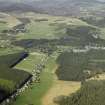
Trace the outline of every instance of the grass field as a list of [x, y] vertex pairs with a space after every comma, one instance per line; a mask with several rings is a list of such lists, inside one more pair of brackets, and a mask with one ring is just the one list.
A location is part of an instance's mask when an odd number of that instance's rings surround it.
[[24, 105], [29, 105], [27, 104], [31, 105], [29, 104], [37, 105], [41, 105], [41, 99], [43, 96], [45, 94], [52, 84], [53, 80], [52, 82], [53, 78], [52, 80], [52, 75], [49, 73], [43, 72], [41, 75], [41, 83], [36, 83], [32, 85], [30, 89], [26, 90], [23, 94], [20, 94], [19, 98], [18, 96], [16, 102], [15, 102], [11, 105], [21, 105], [19, 104]]
[[57, 105], [54, 103], [54, 99], [57, 97], [62, 96], [62, 95], [67, 96], [71, 94], [76, 92], [76, 91], [80, 89], [81, 83], [79, 82], [65, 81], [55, 80], [52, 87], [51, 88], [43, 98], [42, 103], [43, 101], [42, 105]]
[[[53, 103], [54, 105], [53, 101], [53, 97], [54, 98], [60, 95], [67, 95], [74, 92], [80, 88], [80, 83], [78, 82], [73, 82], [59, 81], [56, 76], [55, 73], [55, 72], [57, 68], [56, 59], [59, 56], [54, 54], [53, 55], [49, 57], [46, 63], [45, 68], [42, 72], [41, 75], [41, 82], [39, 83], [34, 83], [30, 86], [31, 87], [24, 92], [25, 93], [19, 94], [21, 95], [17, 97], [17, 100], [11, 105], [20, 105], [21, 102], [21, 105], [32, 105], [30, 104], [35, 105], [49, 105], [49, 103]], [[44, 56], [36, 53], [32, 53], [27, 59], [28, 60], [22, 61], [18, 66], [17, 64], [16, 69], [17, 67], [21, 67], [21, 69], [25, 69], [27, 68], [31, 70], [33, 68], [32, 65], [33, 64], [36, 62], [37, 65], [39, 61], [40, 63], [40, 56], [41, 58]], [[60, 93], [61, 88], [62, 90]]]
[[6, 29], [8, 28], [6, 23], [4, 23], [0, 22], [0, 32], [1, 32]]
[[[57, 105], [54, 103], [54, 99], [59, 96], [65, 95], [69, 95], [76, 92], [79, 88], [80, 88], [81, 84], [80, 82], [67, 81], [63, 81], [59, 80], [56, 74], [55, 73], [58, 67], [58, 66], [55, 62], [56, 58], [55, 60], [51, 59], [50, 60], [48, 67], [49, 66], [48, 68], [52, 66], [52, 68], [53, 68], [54, 65], [54, 69], [50, 69], [52, 70], [49, 72], [51, 72], [53, 76], [52, 80], [53, 78], [53, 84], [52, 85], [47, 92], [43, 97], [42, 100], [42, 104], [40, 105]], [[57, 56], [59, 55], [54, 53], [52, 56], [55, 58], [59, 57]], [[49, 69], [45, 69], [48, 71], [49, 71]]]
[[0, 48], [0, 55], [6, 55], [18, 52], [23, 51], [23, 49], [19, 47], [14, 47], [16, 48]]
[[56, 35], [55, 37], [55, 30], [56, 26], [51, 26], [50, 27], [49, 22], [38, 22], [32, 21], [31, 23], [26, 26], [26, 27], [28, 31], [29, 32], [23, 33], [19, 33], [18, 35], [20, 39], [41, 39], [39, 38], [48, 39], [53, 39], [57, 37]]
[[[55, 16], [41, 15], [42, 14], [37, 15], [39, 14], [35, 15], [34, 13], [33, 18], [29, 19], [31, 20], [31, 23], [27, 25], [26, 26], [27, 32], [25, 33], [19, 33], [17, 38], [20, 39], [41, 39], [39, 38], [48, 39], [52, 39], [59, 38], [65, 35], [66, 33], [65, 26], [70, 25], [88, 25], [87, 23], [75, 18], [68, 18], [70, 17], [66, 18], [66, 17]], [[28, 13], [27, 17], [29, 15]]]
[[[42, 105], [42, 99], [43, 97], [50, 88], [52, 86], [53, 82], [53, 75], [55, 75], [51, 72], [55, 69], [56, 65], [55, 61], [56, 57], [49, 57], [47, 63], [46, 61], [46, 66], [44, 70], [42, 71], [41, 76], [41, 82], [39, 83], [34, 83], [30, 86], [31, 87], [24, 92], [25, 93], [20, 94], [19, 98], [18, 96], [17, 99], [12, 105], [21, 105], [19, 104], [24, 105], [31, 105], [29, 104], [38, 105]], [[30, 67], [31, 70], [31, 65]], [[31, 62], [29, 63], [31, 64]], [[39, 62], [40, 64], [40, 61]]]
[[40, 63], [43, 58], [44, 60], [45, 56], [44, 54], [35, 53], [31, 53], [30, 55], [21, 62], [18, 64], [17, 64], [15, 68], [17, 69], [21, 69], [26, 71], [32, 73], [33, 70], [35, 69], [36, 65]]
[[[38, 15], [34, 15], [32, 21], [31, 19], [31, 23], [26, 26], [27, 30], [27, 32], [25, 33], [19, 33], [17, 36], [18, 39], [42, 39], [40, 38], [49, 39], [53, 39], [62, 37], [63, 34], [64, 36], [66, 31], [65, 29], [65, 25], [87, 25], [86, 23], [81, 21], [82, 20], [72, 18], [58, 17], [40, 15], [36, 14]], [[31, 85], [29, 89], [28, 89], [23, 93], [18, 96], [16, 101], [12, 104], [10, 105], [32, 105], [42, 105], [43, 103], [43, 98], [52, 87], [55, 83], [55, 74], [54, 74], [56, 69], [57, 69], [56, 59], [58, 55], [54, 55], [50, 57], [49, 57], [44, 69], [41, 74], [41, 82], [39, 83], [34, 83]], [[26, 70], [24, 71], [33, 72], [31, 71], [35, 68], [35, 64], [40, 64], [41, 59], [44, 57], [43, 54], [30, 54], [30, 56], [22, 61], [22, 62], [17, 65], [16, 68]], [[35, 21], [35, 19], [42, 19], [45, 18], [49, 20], [47, 21]], [[61, 82], [60, 81], [59, 86], [56, 84], [59, 88], [60, 89], [61, 84], [64, 84], [61, 86], [63, 86], [66, 84]], [[66, 89], [64, 86], [64, 91], [65, 89]], [[64, 92], [63, 90], [63, 94]], [[69, 86], [68, 87], [69, 89]]]
[[103, 39], [105, 39], [105, 28], [101, 28], [101, 34], [102, 32], [101, 37]]
[[32, 21], [32, 23], [27, 26], [28, 31], [29, 29], [29, 34], [28, 32], [26, 36], [25, 34], [25, 38], [29, 39], [30, 38], [34, 38], [35, 36], [36, 40], [38, 38], [46, 38], [44, 39], [49, 38], [53, 38], [54, 34], [54, 29], [55, 27], [54, 26], [50, 26], [48, 22], [36, 22]]
[[[4, 96], [2, 95], [1, 94], [0, 102], [2, 97], [3, 98], [5, 96], [9, 96], [8, 95], [9, 92], [10, 94], [23, 84], [27, 79], [31, 77], [31, 73], [30, 75], [29, 73], [22, 70], [12, 69], [11, 67], [21, 60], [22, 58], [26, 56], [26, 53], [24, 52], [16, 52], [18, 53], [4, 55], [0, 55], [0, 90], [3, 91]], [[4, 94], [7, 93], [7, 95]]]
[[[40, 83], [32, 83], [29, 87], [28, 89], [27, 89], [17, 97], [15, 102], [11, 103], [11, 105], [54, 105], [52, 104], [53, 98], [54, 98], [59, 95], [67, 95], [73, 93], [80, 88], [80, 82], [64, 81], [59, 81], [55, 73], [55, 72], [57, 69], [59, 64], [59, 62], [57, 66], [56, 61], [56, 60], [58, 56], [58, 53], [55, 53], [49, 57], [48, 57], [47, 62], [43, 61], [47, 56], [48, 55], [42, 54], [44, 53], [31, 52], [27, 58], [26, 58], [18, 64], [17, 64], [15, 68], [18, 69], [29, 72], [29, 73], [33, 73], [33, 69], [34, 71], [36, 67], [36, 65], [40, 64], [45, 63], [45, 67], [42, 71], [41, 75], [41, 79]], [[69, 28], [71, 29], [73, 25], [73, 27], [79, 27], [84, 30], [83, 27], [85, 27], [85, 25], [87, 30], [87, 26], [91, 26], [92, 25], [87, 24], [87, 23], [75, 18], [65, 17], [60, 17], [52, 16], [37, 14], [30, 14], [32, 15], [31, 19], [30, 17], [31, 23], [27, 24], [26, 27], [27, 31], [23, 33], [18, 33], [16, 36], [17, 40], [26, 39], [53, 39], [60, 38], [67, 35], [67, 29]], [[9, 54], [22, 50], [21, 48], [0, 48], [0, 55], [4, 55]], [[7, 22], [7, 26], [11, 28], [12, 27], [20, 23], [15, 17], [8, 17]], [[74, 71], [78, 69], [78, 63], [77, 61], [77, 66], [75, 62], [73, 73], [71, 72], [67, 72], [67, 74], [63, 73], [65, 72], [61, 73], [66, 76], [64, 77], [70, 77], [70, 74], [74, 77], [77, 72], [78, 71], [74, 72]], [[62, 52], [69, 49], [69, 50], [73, 47], [63, 46], [59, 46], [59, 48]], [[70, 63], [70, 60], [72, 57], [70, 59], [68, 57], [67, 58], [66, 57], [67, 53], [61, 61], [63, 61], [62, 65], [65, 65], [64, 62]], [[80, 59], [79, 62], [80, 64], [81, 62], [84, 64], [86, 60], [86, 58], [82, 59], [81, 58], [77, 58], [75, 59]], [[0, 23], [0, 31], [4, 30], [5, 29], [5, 25], [2, 25], [2, 23]], [[80, 33], [80, 36], [83, 34], [82, 38], [87, 36], [85, 36], [85, 32], [87, 35], [88, 31]], [[102, 37], [104, 38], [105, 34], [104, 36], [105, 31], [103, 28], [102, 30], [103, 32]], [[71, 68], [64, 68], [64, 70], [63, 71], [68, 69], [69, 70]], [[76, 31], [74, 30], [75, 31], [72, 30], [74, 32], [74, 36]], [[81, 30], [75, 34], [77, 35]], [[103, 62], [103, 60], [100, 60], [100, 62]], [[67, 60], [69, 61], [66, 61], [65, 62], [65, 58]], [[96, 28], [97, 27], [93, 26], [92, 27]], [[93, 61], [96, 62], [97, 62], [97, 60]], [[102, 57], [105, 55], [103, 54], [102, 53], [103, 56]], [[27, 16], [29, 15], [30, 16], [28, 13]], [[76, 41], [73, 42], [76, 43]], [[67, 67], [69, 65], [65, 66]], [[70, 67], [72, 67], [71, 64]], [[70, 34], [71, 36], [71, 31]], [[73, 61], [75, 60], [74, 58]], [[48, 100], [49, 102], [46, 101]], [[83, 59], [83, 63], [82, 61]]]

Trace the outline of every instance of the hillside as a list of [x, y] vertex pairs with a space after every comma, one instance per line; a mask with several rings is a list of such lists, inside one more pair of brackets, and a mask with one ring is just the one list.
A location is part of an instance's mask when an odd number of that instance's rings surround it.
[[18, 88], [19, 89], [30, 77], [31, 79], [31, 74], [30, 74], [27, 72], [20, 70], [10, 68], [17, 64], [17, 62], [19, 62], [26, 56], [24, 52], [20, 52], [22, 53], [17, 53], [6, 55], [0, 56], [0, 73], [1, 71], [0, 76], [0, 102], [5, 101], [3, 100], [7, 98], [12, 95], [15, 91], [16, 93]]
[[61, 1], [57, 0], [50, 1], [48, 0], [41, 0], [37, 1], [39, 0], [25, 1], [27, 0], [21, 1], [14, 1], [10, 0], [10, 2], [5, 1], [1, 1], [0, 4], [0, 11], [10, 12], [15, 11], [15, 12], [18, 11], [28, 12], [28, 11], [32, 12], [32, 11], [40, 13], [46, 13], [51, 15], [55, 15], [70, 16], [81, 16], [86, 15], [90, 14], [88, 15], [104, 16], [105, 11], [103, 11], [104, 9], [105, 3], [101, 1], [97, 0], [91, 0], [93, 1], [89, 0], [59, 0]]
[[0, 100], [7, 104], [12, 105], [56, 105], [56, 103], [59, 105], [86, 105], [104, 105], [104, 87], [105, 61], [105, 2], [98, 0], [48, 0], [7, 0], [0, 0], [0, 18]]
[[82, 51], [78, 52], [79, 51], [75, 52], [65, 52], [60, 55], [57, 60], [57, 62], [59, 65], [59, 66], [56, 72], [57, 75], [60, 80], [75, 81], [82, 81], [91, 77], [97, 74], [103, 73], [104, 71], [104, 59], [105, 61], [104, 53], [105, 51], [103, 50], [88, 50], [90, 51], [80, 52]]

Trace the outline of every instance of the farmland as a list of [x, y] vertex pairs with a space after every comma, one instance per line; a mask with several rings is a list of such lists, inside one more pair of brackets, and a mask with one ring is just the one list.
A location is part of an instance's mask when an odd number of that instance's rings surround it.
[[[30, 86], [28, 90], [27, 90], [23, 93], [18, 96], [16, 102], [12, 103], [14, 105], [19, 105], [21, 103], [23, 105], [27, 104], [44, 105], [46, 104], [48, 105], [50, 102], [54, 104], [53, 102], [53, 98], [57, 96], [64, 94], [65, 96], [65, 91], [60, 92], [60, 94], [58, 90], [58, 95], [56, 93], [57, 92], [52, 89], [61, 89], [61, 84], [63, 86], [64, 86], [64, 90], [65, 90], [65, 88], [69, 89], [66, 91], [66, 95], [68, 95], [68, 90], [69, 91], [71, 92], [72, 93], [79, 89], [80, 87], [80, 82], [69, 82], [60, 81], [58, 80], [56, 75], [55, 72], [58, 66], [57, 65], [56, 60], [58, 56], [59, 55], [52, 54], [47, 60], [45, 64], [45, 68], [42, 71], [40, 79], [41, 79], [40, 83], [34, 83]], [[26, 64], [26, 61], [28, 66], [27, 69], [28, 67], [30, 71], [32, 69], [32, 65], [34, 65], [38, 63], [36, 62], [35, 64], [35, 61], [33, 63], [33, 57], [38, 58], [36, 57], [40, 58], [40, 56], [42, 57], [43, 55], [35, 53], [34, 54], [32, 53], [26, 60], [21, 62], [21, 63], [16, 66], [17, 69], [18, 67], [27, 71], [25, 68], [25, 66], [21, 64]], [[49, 98], [48, 97], [49, 95], [53, 95], [52, 96], [52, 98]], [[49, 102], [46, 103], [45, 99], [46, 100], [47, 100], [49, 99]], [[73, 91], [72, 89], [73, 85], [75, 89]], [[52, 91], [50, 94], [49, 94], [50, 89]], [[30, 61], [31, 63], [31, 64], [29, 67]], [[41, 63], [40, 60], [39, 62]], [[69, 83], [69, 85], [67, 84]], [[52, 93], [54, 94], [52, 94], [51, 93], [54, 92]], [[55, 94], [56, 94], [55, 96], [54, 93]], [[48, 95], [47, 97], [46, 95], [47, 95]], [[33, 68], [34, 70], [34, 67]], [[75, 87], [76, 86], [78, 87]], [[28, 96], [30, 97], [27, 97]], [[35, 99], [37, 100], [34, 100]], [[36, 60], [35, 58], [34, 61], [35, 59]], [[62, 88], [63, 89], [63, 87]]]
[[29, 72], [20, 71], [22, 70], [13, 69], [13, 71], [11, 67], [15, 65], [16, 64], [26, 56], [24, 52], [20, 52], [22, 53], [17, 53], [6, 55], [4, 55], [0, 56], [0, 68], [1, 66], [0, 71], [1, 71], [0, 76], [0, 89], [2, 92], [1, 99], [0, 97], [0, 102], [11, 94], [15, 91], [16, 91], [16, 89], [20, 88], [23, 83], [24, 85], [24, 83], [27, 79], [31, 77], [31, 74], [27, 73]]
[[[61, 17], [56, 17], [45, 15], [37, 14], [32, 15], [33, 19], [32, 19], [30, 24], [26, 25], [26, 29], [28, 30], [27, 33], [19, 33], [18, 36], [19, 39], [56, 39], [62, 37], [64, 35], [65, 35], [66, 32], [64, 31], [66, 31], [64, 26], [67, 24], [71, 24], [70, 25], [74, 24], [79, 25], [77, 24], [87, 25], [86, 23], [80, 20], [71, 18], [72, 19]], [[60, 28], [58, 27], [61, 26]]]
[[31, 53], [30, 55], [17, 65], [16, 66], [15, 68], [24, 70], [28, 72], [32, 73], [32, 71], [37, 67], [35, 66], [39, 64], [39, 62], [43, 62], [41, 60], [45, 59], [45, 56], [47, 55], [35, 53]]
[[[104, 91], [104, 79], [99, 79], [99, 75], [102, 75], [102, 78], [104, 78], [105, 68], [105, 43], [104, 36], [105, 38], [104, 32], [104, 18], [100, 18], [95, 20], [91, 23], [92, 20], [84, 17], [76, 17], [70, 16], [66, 17], [60, 16], [53, 16], [45, 14], [41, 14], [32, 12], [22, 12], [18, 13], [12, 13], [4, 18], [0, 24], [0, 83], [0, 96], [6, 97], [6, 96], [10, 95], [15, 91], [19, 92], [19, 94], [15, 96], [14, 100], [11, 100], [9, 96], [10, 101], [9, 104], [12, 105], [57, 105], [55, 104], [64, 105], [84, 105], [84, 100], [88, 99], [87, 105], [94, 105], [94, 101], [96, 97], [99, 100], [96, 105], [99, 105], [101, 101], [99, 93]], [[96, 94], [91, 95], [92, 91], [97, 91]], [[88, 94], [92, 99], [87, 97]], [[28, 80], [32, 80], [28, 83], [27, 85]], [[91, 92], [85, 90], [87, 89]], [[101, 21], [103, 24], [100, 24]], [[98, 95], [97, 97], [94, 96]]]
[[[42, 101], [41, 101], [43, 97], [47, 91], [52, 86], [53, 82], [53, 77], [54, 73], [53, 75], [52, 70], [56, 69], [55, 68], [55, 65], [57, 65], [53, 62], [55, 62], [55, 58], [54, 57], [50, 57], [46, 63], [45, 69], [42, 71], [40, 79], [41, 79], [40, 83], [33, 83], [28, 90], [25, 91], [27, 92], [22, 93], [17, 99], [17, 101], [12, 104], [15, 105], [19, 105], [21, 102], [22, 105], [29, 104], [41, 105]], [[31, 70], [31, 65], [30, 68]], [[27, 97], [28, 96], [30, 97]], [[35, 99], [37, 100], [34, 100]]]
[[6, 23], [2, 23], [1, 21], [0, 26], [0, 32], [1, 32], [5, 29], [7, 29], [7, 24]]

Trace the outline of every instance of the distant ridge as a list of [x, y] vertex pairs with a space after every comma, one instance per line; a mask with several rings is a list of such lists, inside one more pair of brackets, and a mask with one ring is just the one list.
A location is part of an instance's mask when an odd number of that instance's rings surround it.
[[96, 15], [97, 14], [97, 10], [98, 12], [99, 10], [98, 15], [104, 15], [105, 5], [104, 0], [51, 0], [53, 1], [49, 0], [29, 0], [31, 1], [27, 0], [18, 0], [18, 3], [17, 0], [3, 0], [5, 1], [0, 0], [0, 11], [5, 12], [11, 12], [15, 11], [30, 12], [30, 11], [33, 12], [44, 13], [53, 15], [57, 15], [72, 16], [70, 15], [77, 16], [81, 16], [84, 11], [88, 12], [90, 15], [93, 11]]

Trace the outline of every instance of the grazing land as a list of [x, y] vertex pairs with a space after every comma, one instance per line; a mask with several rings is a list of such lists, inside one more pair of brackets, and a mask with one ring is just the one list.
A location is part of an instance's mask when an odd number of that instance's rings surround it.
[[[53, 75], [52, 70], [56, 69], [55, 68], [56, 63], [55, 62], [55, 57], [49, 57], [46, 63], [45, 69], [43, 70], [42, 71], [40, 79], [41, 79], [40, 83], [33, 83], [28, 90], [27, 89], [24, 93], [20, 94], [20, 95], [17, 99], [17, 101], [12, 104], [15, 105], [20, 105], [20, 103], [23, 105], [30, 104], [41, 105], [42, 103], [42, 101], [41, 101], [43, 97], [50, 88], [51, 86], [52, 88], [53, 81], [53, 77], [54, 73]], [[36, 55], [39, 56], [41, 55]], [[31, 65], [30, 68], [31, 70]], [[27, 97], [28, 96], [30, 97]]]
[[73, 25], [71, 24], [76, 25], [82, 25], [80, 24], [84, 25], [88, 25], [88, 24], [78, 19], [73, 18], [57, 17], [45, 15], [37, 14], [31, 16], [33, 17], [33, 18], [30, 24], [26, 25], [27, 33], [19, 33], [18, 36], [19, 39], [41, 39], [39, 38], [44, 39], [54, 39], [59, 38], [65, 35], [66, 31], [65, 29], [65, 25]]
[[27, 72], [20, 70], [10, 68], [17, 64], [17, 62], [18, 62], [24, 58], [25, 56], [26, 58], [26, 53], [22, 52], [19, 53], [17, 53], [5, 55], [0, 56], [0, 73], [1, 71], [0, 76], [0, 90], [2, 93], [0, 97], [0, 102], [2, 102], [5, 98], [9, 97], [12, 93], [16, 92], [16, 89], [20, 88], [27, 80], [27, 78], [28, 80], [31, 76], [32, 75]]
[[[105, 105], [104, 98], [105, 94], [104, 90], [105, 76], [105, 23], [104, 8], [105, 4], [101, 2], [101, 5], [98, 0], [96, 4], [93, 0], [89, 5], [87, 1], [80, 0], [76, 1], [69, 0], [60, 0], [63, 2], [59, 4], [58, 1], [52, 10], [52, 12], [43, 2], [44, 8], [42, 12], [42, 7], [37, 10], [37, 6], [43, 1], [38, 1], [36, 6], [32, 8], [27, 6], [27, 2], [23, 5], [20, 0], [15, 4], [11, 4], [12, 8], [8, 3], [8, 12], [1, 12], [0, 15], [0, 101], [5, 103], [11, 105]], [[64, 8], [66, 3], [72, 5], [69, 7], [76, 5], [76, 10], [72, 9], [75, 7], [69, 8]], [[57, 16], [58, 11], [64, 13], [60, 16]], [[90, 4], [97, 9], [89, 8]], [[61, 8], [55, 7], [56, 5], [63, 6]], [[95, 12], [100, 10], [100, 15]], [[49, 6], [53, 6], [51, 0]], [[68, 14], [71, 10], [76, 13], [70, 13]], [[31, 3], [35, 5], [36, 1]], [[47, 4], [49, 0], [46, 0], [46, 4]], [[56, 16], [52, 16], [53, 12]], [[28, 3], [30, 4], [30, 0]], [[79, 12], [79, 8], [81, 9]], [[1, 1], [0, 6], [1, 8]], [[99, 5], [97, 6], [93, 5]], [[22, 9], [22, 11], [19, 10]], [[46, 13], [47, 14], [41, 14]]]
[[36, 66], [40, 63], [42, 62], [43, 63], [46, 56], [45, 54], [40, 54], [36, 52], [37, 53], [33, 52], [35, 53], [30, 53], [30, 55], [21, 62], [15, 66], [15, 68], [24, 70], [25, 71], [32, 73], [35, 68], [36, 70]]

